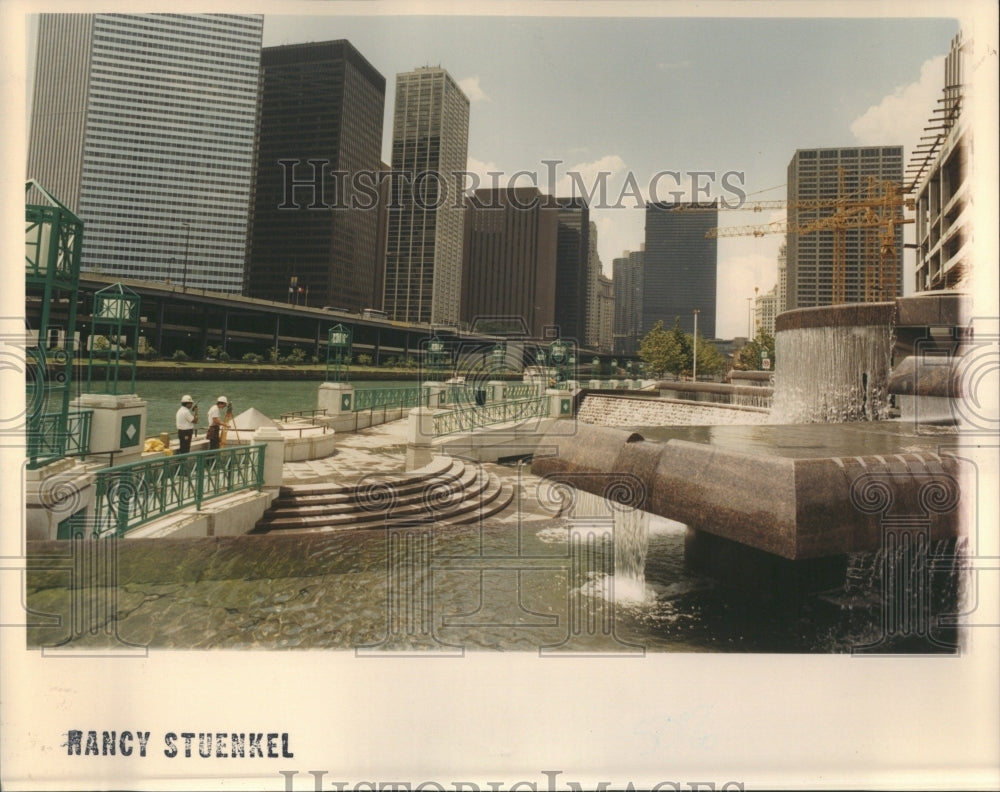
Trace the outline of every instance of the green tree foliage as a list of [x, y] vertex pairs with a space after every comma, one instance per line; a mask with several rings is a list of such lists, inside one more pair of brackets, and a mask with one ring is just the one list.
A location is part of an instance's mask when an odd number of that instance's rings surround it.
[[765, 356], [771, 360], [771, 371], [775, 367], [775, 344], [774, 337], [761, 329], [755, 338], [734, 354], [734, 368], [740, 370], [761, 370], [761, 359]]
[[[640, 343], [639, 355], [651, 373], [660, 374], [667, 372], [677, 375], [691, 375], [693, 366], [694, 336], [684, 332], [677, 317], [672, 328], [668, 331], [663, 328], [663, 324], [660, 320]], [[712, 375], [725, 372], [728, 364], [726, 359], [718, 350], [714, 343], [707, 341], [699, 334], [697, 345], [699, 375]]]
[[684, 333], [679, 328], [679, 318], [675, 323], [674, 329], [668, 332], [663, 327], [663, 322], [659, 321], [640, 342], [639, 356], [643, 361], [650, 372], [659, 375], [668, 372], [678, 374], [685, 369], [688, 360], [685, 345]]
[[697, 370], [699, 376], [706, 375], [713, 375], [725, 373], [728, 366], [728, 362], [726, 358], [711, 341], [704, 340], [699, 334], [697, 349]]

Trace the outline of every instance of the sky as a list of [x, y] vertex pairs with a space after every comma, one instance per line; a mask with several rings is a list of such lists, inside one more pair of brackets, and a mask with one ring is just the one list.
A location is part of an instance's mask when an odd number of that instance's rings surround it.
[[[263, 46], [347, 38], [387, 80], [382, 158], [390, 163], [395, 75], [424, 65], [442, 66], [457, 80], [471, 101], [467, 168], [486, 186], [516, 183], [567, 196], [575, 185], [588, 192], [604, 273], [611, 276], [613, 259], [643, 244], [645, 199], [722, 198], [729, 202], [785, 199], [786, 169], [796, 149], [864, 145], [903, 145], [905, 165], [942, 93], [944, 58], [961, 23], [954, 17], [780, 17], [771, 6], [766, 17], [718, 16], [719, 5], [703, 4], [715, 17], [668, 16], [686, 7], [668, 3], [632, 3], [610, 7], [593, 3], [484, 6], [495, 15], [417, 14], [452, 4], [398, 3], [389, 7], [406, 13], [384, 14], [384, 4], [327, 4], [265, 5]], [[718, 240], [717, 338], [746, 335], [749, 323], [748, 297], [775, 286], [780, 234], [763, 237], [725, 237]], [[761, 224], [785, 217], [781, 211], [762, 214], [743, 211], [722, 212], [719, 226]], [[881, 14], [909, 12], [927, 5], [881, 3], [874, 6]], [[912, 290], [912, 253], [904, 255], [904, 289]], [[839, 5], [853, 13], [871, 13], [869, 5]], [[363, 16], [337, 12], [361, 7], [374, 11]], [[297, 14], [270, 14], [274, 8], [304, 10]], [[619, 7], [647, 15], [622, 17]], [[760, 12], [764, 5], [739, 5]], [[558, 8], [562, 16], [545, 16]]]
[[[574, 171], [591, 197], [592, 217], [598, 228], [598, 249], [606, 275], [624, 250], [638, 250], [644, 239], [643, 198], [668, 199], [678, 190], [691, 197], [693, 177], [702, 197], [736, 197], [739, 188], [752, 200], [784, 200], [787, 166], [797, 148], [902, 144], [906, 163], [942, 91], [944, 57], [960, 25], [955, 18], [908, 18], [846, 19], [476, 16], [265, 16], [264, 46], [347, 38], [387, 80], [383, 156], [389, 163], [395, 75], [422, 66], [443, 66], [471, 99], [467, 168], [490, 187], [494, 171], [501, 186], [522, 170], [515, 183], [568, 194]], [[749, 297], [776, 284], [779, 234], [761, 238], [720, 238], [716, 335], [722, 339], [747, 334]], [[742, 225], [780, 219], [783, 215], [729, 211], [720, 216], [720, 225]], [[601, 172], [605, 173], [606, 201], [600, 202]]]

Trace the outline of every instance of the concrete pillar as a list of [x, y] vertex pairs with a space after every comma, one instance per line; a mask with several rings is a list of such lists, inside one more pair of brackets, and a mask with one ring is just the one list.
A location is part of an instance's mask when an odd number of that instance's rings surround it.
[[550, 404], [549, 415], [553, 418], [565, 418], [572, 417], [573, 413], [573, 397], [570, 391], [549, 388], [545, 391], [545, 395], [549, 398]]
[[506, 383], [500, 381], [492, 380], [487, 383], [487, 397], [488, 401], [504, 401], [506, 398]]
[[345, 413], [354, 412], [354, 387], [348, 383], [332, 382], [322, 382], [319, 387], [317, 399], [317, 409], [326, 411], [326, 415], [330, 417], [337, 417]]
[[423, 383], [424, 392], [427, 397], [422, 406], [433, 408], [437, 408], [441, 406], [442, 394], [445, 390], [444, 384], [436, 381], [428, 381]]
[[92, 411], [89, 455], [109, 454], [114, 466], [139, 461], [145, 445], [146, 419], [146, 402], [135, 394], [87, 394], [82, 394], [70, 403], [73, 408]]
[[[25, 471], [25, 538], [29, 540], [51, 540], [71, 537], [58, 535], [59, 525], [72, 517], [81, 515], [93, 517], [96, 507], [96, 496], [93, 473], [88, 471], [84, 464], [72, 458], [64, 458], [39, 468]], [[92, 526], [84, 521], [77, 527], [88, 536]]]
[[600, 380], [596, 379], [590, 379], [588, 386], [591, 390], [598, 390], [601, 388], [601, 384]]
[[408, 417], [407, 442], [409, 446], [418, 447], [425, 447], [430, 446], [434, 438], [433, 415], [438, 412], [435, 408], [421, 407], [410, 409]]
[[283, 474], [285, 438], [277, 427], [260, 427], [255, 432], [253, 437], [254, 443], [260, 443], [266, 446], [265, 450], [263, 484], [264, 490], [276, 490], [281, 486]]

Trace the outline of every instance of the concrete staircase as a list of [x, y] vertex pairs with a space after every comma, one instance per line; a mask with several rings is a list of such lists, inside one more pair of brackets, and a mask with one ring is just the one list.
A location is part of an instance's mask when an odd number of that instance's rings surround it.
[[256, 534], [274, 531], [324, 531], [382, 527], [388, 521], [428, 521], [447, 524], [467, 524], [498, 514], [510, 506], [514, 498], [514, 488], [478, 464], [447, 456], [438, 456], [424, 468], [399, 474], [370, 475], [351, 485], [333, 482], [285, 485], [252, 532]]

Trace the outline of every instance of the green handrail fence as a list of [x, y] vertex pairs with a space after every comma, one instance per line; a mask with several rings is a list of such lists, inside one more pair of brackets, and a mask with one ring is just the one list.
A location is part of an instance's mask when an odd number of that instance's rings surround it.
[[493, 402], [483, 406], [464, 407], [438, 413], [432, 417], [434, 436], [441, 436], [461, 432], [465, 432], [492, 425], [522, 421], [549, 416], [550, 403], [546, 397]]
[[214, 450], [172, 455], [98, 470], [95, 474], [96, 502], [93, 535], [98, 536], [113, 533], [120, 537], [148, 522], [192, 505], [199, 509], [206, 501], [246, 489], [261, 490], [263, 485], [265, 444], [235, 446]]

